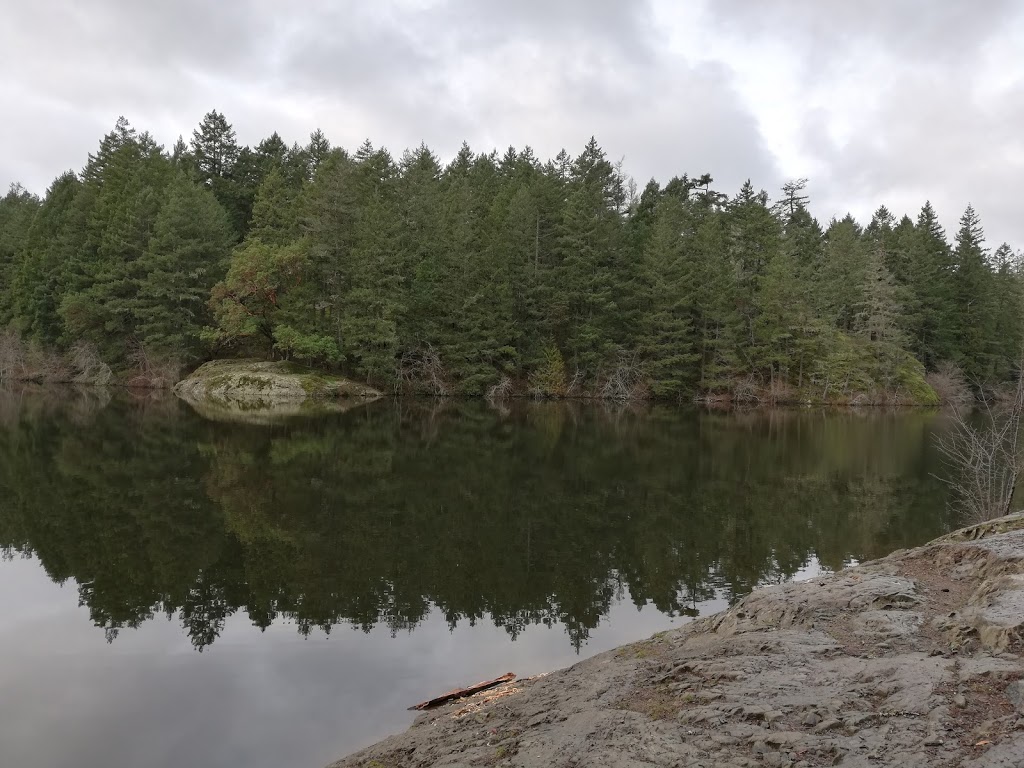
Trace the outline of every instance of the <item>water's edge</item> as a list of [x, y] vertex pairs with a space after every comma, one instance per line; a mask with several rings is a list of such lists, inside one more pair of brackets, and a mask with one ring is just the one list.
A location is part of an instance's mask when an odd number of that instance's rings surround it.
[[874, 765], [907, 765], [923, 759], [945, 764], [974, 757], [980, 767], [1024, 754], [1024, 557], [1024, 514], [944, 535], [931, 543], [810, 581], [758, 589], [729, 610], [594, 657], [572, 667], [443, 706], [418, 718], [411, 729], [334, 764], [330, 768], [390, 768], [444, 764], [510, 766], [600, 764], [747, 765], [761, 764], [805, 766], [847, 755], [870, 759]]

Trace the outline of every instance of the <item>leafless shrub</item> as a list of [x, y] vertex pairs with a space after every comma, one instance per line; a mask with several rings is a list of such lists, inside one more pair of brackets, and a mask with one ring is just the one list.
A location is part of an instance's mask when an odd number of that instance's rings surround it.
[[403, 353], [396, 369], [395, 392], [414, 391], [421, 391], [437, 397], [444, 397], [451, 394], [446, 381], [445, 370], [440, 355], [429, 342], [417, 350], [409, 350]]
[[568, 381], [565, 391], [565, 397], [570, 398], [576, 398], [585, 396], [585, 383], [586, 379], [584, 371], [577, 367], [572, 376]]
[[26, 350], [22, 373], [22, 378], [40, 383], [65, 383], [72, 381], [72, 374], [64, 357], [56, 351], [44, 349], [37, 345], [31, 345]]
[[988, 399], [983, 397], [979, 424], [972, 423], [967, 409], [954, 410], [952, 427], [949, 433], [937, 440], [937, 446], [951, 472], [951, 477], [939, 479], [949, 486], [954, 496], [954, 503], [964, 514], [965, 522], [978, 523], [1010, 514], [1017, 483], [1024, 466], [1024, 457], [1020, 449], [1020, 434], [1021, 418], [1024, 411], [1024, 376], [1018, 379], [1013, 401], [999, 408]]
[[940, 401], [945, 404], [956, 405], [962, 405], [971, 402], [974, 398], [963, 371], [954, 363], [947, 361], [940, 364], [936, 371], [927, 373], [925, 377], [926, 381], [936, 393]]
[[599, 389], [598, 394], [602, 399], [623, 402], [628, 402], [646, 399], [649, 393], [637, 352], [632, 353], [619, 349], [615, 365], [605, 377]]
[[69, 353], [69, 361], [74, 372], [73, 381], [79, 384], [97, 386], [105, 386], [109, 384], [113, 377], [111, 369], [101, 358], [95, 346], [87, 342], [77, 342]]
[[772, 405], [792, 403], [796, 401], [796, 390], [790, 385], [786, 379], [779, 377], [773, 377], [769, 383], [765, 396], [765, 399]]
[[129, 354], [129, 361], [133, 364], [134, 374], [126, 381], [127, 387], [142, 389], [169, 389], [180, 379], [181, 363], [173, 358], [165, 358], [151, 355], [142, 343], [138, 343]]
[[874, 395], [864, 392], [857, 392], [848, 400], [848, 406], [859, 407], [874, 405], [879, 405], [884, 401], [880, 399], [880, 396]]
[[24, 348], [20, 336], [12, 330], [0, 332], [0, 381], [9, 381], [19, 377], [24, 361]]
[[751, 374], [746, 377], [735, 384], [733, 388], [733, 396], [736, 402], [746, 405], [754, 405], [762, 403], [763, 388], [752, 373]]
[[486, 395], [486, 399], [492, 403], [505, 400], [512, 396], [514, 387], [511, 379], [507, 376], [502, 376], [501, 380], [489, 388]]

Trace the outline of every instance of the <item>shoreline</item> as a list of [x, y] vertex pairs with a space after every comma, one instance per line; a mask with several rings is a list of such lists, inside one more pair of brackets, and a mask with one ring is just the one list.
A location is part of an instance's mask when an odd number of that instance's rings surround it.
[[329, 768], [394, 768], [438, 766], [612, 766], [791, 766], [971, 766], [975, 768], [1024, 766], [1024, 514], [960, 530], [918, 547], [808, 581], [760, 588], [726, 611], [595, 656], [563, 670], [513, 683], [427, 711], [406, 731], [332, 764]]

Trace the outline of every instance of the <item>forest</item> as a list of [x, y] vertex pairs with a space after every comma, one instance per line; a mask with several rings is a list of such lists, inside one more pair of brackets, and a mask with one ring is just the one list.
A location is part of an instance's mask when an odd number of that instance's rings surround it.
[[187, 142], [181, 137], [169, 151], [121, 117], [80, 172], [65, 172], [39, 198], [15, 184], [0, 202], [0, 379], [86, 379], [99, 369], [132, 383], [168, 383], [181, 371], [217, 357], [273, 357], [342, 373], [390, 392], [477, 396], [589, 397], [749, 402], [932, 403], [958, 378], [980, 389], [1014, 378], [1023, 337], [1021, 254], [1005, 244], [989, 249], [978, 214], [968, 205], [951, 240], [928, 202], [914, 218], [879, 207], [865, 226], [848, 214], [823, 226], [809, 213], [805, 179], [788, 182], [774, 199], [748, 182], [733, 194], [717, 190], [710, 173], [637, 186], [592, 138], [575, 158], [564, 150], [544, 162], [528, 147], [478, 155], [466, 144], [446, 166], [425, 144], [396, 157], [368, 141], [353, 152], [333, 146], [319, 129], [304, 146], [288, 145], [276, 132], [253, 147], [241, 146], [224, 114], [208, 113]]

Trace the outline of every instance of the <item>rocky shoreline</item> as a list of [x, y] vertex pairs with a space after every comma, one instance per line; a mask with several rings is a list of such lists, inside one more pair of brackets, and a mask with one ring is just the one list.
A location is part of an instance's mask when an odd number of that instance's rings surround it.
[[425, 713], [406, 731], [334, 764], [331, 768], [376, 768], [492, 766], [543, 766], [629, 768], [644, 766], [718, 767], [913, 766], [1024, 767], [1024, 516], [1018, 515], [956, 532], [927, 545], [806, 582], [761, 588], [727, 611], [589, 659], [567, 669], [488, 691]]

